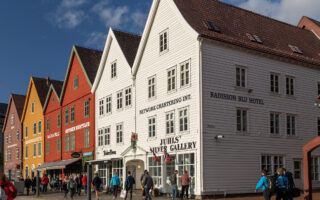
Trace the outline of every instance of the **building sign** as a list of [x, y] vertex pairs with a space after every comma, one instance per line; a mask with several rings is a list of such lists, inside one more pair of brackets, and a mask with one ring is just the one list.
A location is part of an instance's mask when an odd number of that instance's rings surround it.
[[150, 150], [155, 153], [160, 153], [165, 151], [168, 152], [172, 152], [186, 150], [195, 149], [196, 147], [196, 141], [188, 142], [183, 142], [185, 143], [180, 142], [181, 138], [181, 136], [178, 136], [169, 138], [163, 139], [161, 139], [160, 144], [160, 146], [156, 147], [151, 147]]
[[157, 105], [146, 108], [139, 111], [140, 114], [143, 114], [157, 110], [173, 105], [186, 101], [191, 99], [191, 94], [187, 95], [186, 95], [169, 101], [161, 103]]
[[40, 137], [38, 137], [33, 139], [27, 140], [26, 140], [25, 144], [35, 143], [36, 142], [41, 142], [42, 140], [42, 138]]
[[54, 132], [56, 133], [49, 134], [47, 137], [47, 139], [49, 139], [53, 138], [58, 137], [60, 136], [60, 132]]
[[86, 128], [90, 126], [90, 122], [88, 122], [81, 124], [67, 129], [66, 128], [65, 133], [69, 133], [72, 132]]
[[254, 98], [250, 97], [242, 96], [235, 95], [222, 93], [216, 92], [210, 92], [210, 98], [223, 99], [223, 100], [234, 101], [242, 102], [247, 103], [262, 105], [264, 105], [264, 100], [262, 99]]
[[80, 158], [81, 157], [81, 153], [77, 152], [73, 152], [71, 155], [71, 157], [76, 158]]
[[17, 145], [18, 144], [14, 144], [6, 147], [9, 148], [16, 147]]
[[117, 152], [110, 149], [111, 150], [107, 151], [105, 149], [104, 154], [105, 156], [110, 155], [115, 155], [116, 153]]

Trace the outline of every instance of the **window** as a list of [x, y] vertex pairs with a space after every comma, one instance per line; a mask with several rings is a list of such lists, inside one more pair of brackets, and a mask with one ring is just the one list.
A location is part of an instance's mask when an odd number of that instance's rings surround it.
[[42, 152], [42, 143], [38, 143], [38, 156], [41, 156]]
[[35, 111], [35, 102], [32, 102], [31, 108], [31, 112], [34, 113]]
[[289, 114], [287, 114], [287, 120], [286, 118], [287, 122], [286, 121], [287, 125], [287, 135], [290, 136], [294, 136], [296, 135], [295, 130], [296, 119], [294, 118], [297, 118], [293, 115]]
[[148, 119], [148, 136], [151, 137], [155, 137], [156, 135], [156, 117], [154, 116], [149, 118]]
[[46, 130], [49, 131], [50, 131], [50, 119], [47, 119], [46, 122]]
[[148, 79], [148, 98], [152, 98], [155, 97], [156, 93], [155, 88], [156, 90], [155, 86], [156, 88], [156, 77], [155, 75], [149, 78]]
[[261, 158], [261, 170], [266, 170], [268, 175], [272, 175], [272, 174], [276, 173], [277, 169], [281, 167], [284, 167], [284, 158], [283, 156], [275, 155], [262, 155]]
[[42, 122], [40, 120], [38, 123], [38, 133], [41, 133], [42, 129]]
[[187, 61], [180, 64], [180, 87], [182, 87], [190, 85], [190, 60]]
[[279, 113], [271, 112], [270, 115], [270, 133], [275, 135], [279, 135], [280, 132], [279, 129], [280, 114]]
[[50, 141], [46, 141], [45, 144], [45, 151], [46, 155], [50, 154]]
[[103, 146], [103, 129], [99, 129], [101, 130], [98, 130], [98, 146]]
[[116, 61], [112, 63], [111, 66], [111, 78], [115, 78], [117, 75], [117, 62]]
[[65, 113], [65, 124], [68, 124], [69, 122], [69, 110], [70, 109], [66, 108]]
[[221, 33], [221, 31], [220, 27], [215, 24], [211, 21], [207, 21], [205, 22], [204, 20], [204, 23], [208, 30], [213, 31], [219, 33]]
[[74, 151], [75, 149], [75, 133], [73, 132], [71, 133], [70, 134], [70, 151]]
[[33, 125], [33, 134], [36, 134], [37, 132], [37, 124], [35, 122]]
[[16, 159], [19, 159], [20, 157], [20, 151], [18, 147], [16, 147]]
[[6, 142], [8, 145], [9, 141], [9, 136], [6, 136]]
[[288, 45], [289, 47], [294, 53], [303, 54], [302, 50], [298, 47], [293, 45], [288, 44], [290, 45]]
[[105, 133], [104, 138], [105, 145], [110, 145], [110, 127], [104, 129], [104, 135]]
[[89, 100], [85, 100], [84, 103], [84, 117], [87, 117], [85, 118], [89, 117], [90, 113]]
[[179, 154], [178, 157], [177, 161], [178, 173], [179, 179], [180, 179], [186, 169], [189, 173], [189, 175], [191, 179], [190, 187], [194, 189], [195, 187], [195, 154], [193, 153], [188, 153], [186, 154]]
[[292, 162], [294, 162], [293, 164], [294, 168], [293, 175], [294, 179], [301, 179], [301, 175], [302, 173], [301, 174], [302, 166], [301, 168], [302, 164], [301, 166], [301, 160], [295, 160]]
[[65, 151], [71, 151], [75, 150], [75, 133], [73, 132], [70, 133], [65, 135]]
[[61, 115], [59, 113], [57, 116], [57, 127], [60, 127], [61, 125]]
[[286, 94], [292, 96], [294, 95], [294, 78], [292, 77], [286, 77]]
[[320, 135], [320, 117], [318, 117], [317, 120], [317, 131], [319, 137]]
[[85, 128], [84, 131], [84, 148], [89, 148], [90, 146], [90, 128]]
[[166, 134], [170, 134], [174, 133], [175, 128], [174, 117], [174, 111], [173, 111], [166, 113]]
[[168, 92], [173, 91], [176, 89], [176, 67], [174, 67], [170, 69], [167, 72], [167, 90]]
[[25, 127], [25, 137], [28, 138], [28, 127]]
[[[148, 157], [149, 174], [152, 176], [154, 183], [155, 186], [158, 187], [162, 185], [162, 166], [161, 162], [154, 161], [152, 157]], [[159, 158], [162, 160], [162, 157]]]
[[11, 155], [12, 156], [11, 152], [12, 154], [11, 149], [7, 149], [7, 161], [11, 161], [11, 157], [12, 159]]
[[239, 87], [245, 88], [246, 86], [246, 68], [242, 67], [236, 67], [236, 86]]
[[245, 109], [237, 109], [236, 116], [237, 114], [237, 131], [240, 132], [247, 132], [247, 110]]
[[20, 134], [18, 129], [16, 132], [16, 140], [19, 141], [20, 139]]
[[12, 141], [12, 135], [13, 134], [9, 133], [8, 138], [8, 143], [10, 144]]
[[58, 152], [61, 152], [61, 140], [59, 137], [56, 141], [56, 148]]
[[123, 161], [122, 159], [120, 160], [116, 160], [112, 161], [112, 169], [114, 173], [115, 171], [118, 175], [120, 179], [120, 181], [122, 184], [124, 180], [123, 179]]
[[100, 99], [102, 100], [99, 100], [99, 116], [105, 115], [104, 114], [104, 99]]
[[126, 89], [125, 90], [125, 105], [126, 107], [131, 106], [132, 102], [132, 88], [130, 87]]
[[123, 105], [123, 95], [122, 91], [121, 91], [117, 93], [117, 107], [118, 111], [120, 109], [122, 109]]
[[168, 51], [168, 30], [163, 31], [161, 34], [160, 32], [159, 39], [160, 53], [167, 51]]
[[69, 151], [70, 149], [70, 134], [66, 134], [65, 137], [65, 151]]
[[14, 114], [12, 112], [10, 120], [11, 125], [14, 125]]
[[98, 176], [100, 177], [102, 181], [102, 185], [106, 185], [107, 183], [107, 179], [108, 181], [107, 176], [107, 164], [103, 163], [99, 163], [98, 166]]
[[317, 181], [319, 181], [320, 180], [319, 177], [319, 173], [320, 167], [319, 169], [320, 161], [320, 157], [318, 156], [316, 157], [312, 157], [311, 160], [311, 176], [312, 180]]
[[75, 109], [73, 105], [70, 110], [70, 121], [73, 122], [75, 121]]
[[277, 93], [278, 95], [279, 91], [279, 75], [271, 73], [270, 76], [270, 91], [273, 93]]
[[112, 111], [112, 96], [111, 95], [107, 97], [106, 98], [106, 113], [111, 113]]
[[259, 36], [252, 34], [248, 33], [246, 34], [247, 36], [250, 40], [250, 41], [262, 44], [263, 43]]
[[79, 84], [79, 77], [76, 75], [73, 80], [73, 88], [76, 89], [78, 88]]
[[25, 151], [25, 157], [27, 160], [28, 156], [28, 146], [26, 144]]
[[118, 143], [122, 143], [123, 141], [123, 125], [122, 124], [118, 124], [117, 126], [116, 124], [116, 133], [117, 137], [116, 142]]
[[33, 155], [35, 158], [37, 151], [36, 153], [37, 144], [35, 142], [33, 145]]
[[184, 132], [189, 130], [189, 117], [188, 108], [181, 108], [183, 109], [179, 109], [179, 130], [180, 132]]

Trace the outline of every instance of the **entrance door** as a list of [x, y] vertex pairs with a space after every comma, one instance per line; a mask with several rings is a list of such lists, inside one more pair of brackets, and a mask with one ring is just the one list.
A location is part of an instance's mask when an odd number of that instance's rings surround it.
[[134, 185], [133, 189], [140, 189], [141, 187], [140, 179], [142, 175], [144, 172], [144, 162], [140, 160], [134, 160], [127, 162], [126, 167], [126, 174], [125, 176], [127, 176], [129, 170], [130, 171], [135, 180], [136, 184]]

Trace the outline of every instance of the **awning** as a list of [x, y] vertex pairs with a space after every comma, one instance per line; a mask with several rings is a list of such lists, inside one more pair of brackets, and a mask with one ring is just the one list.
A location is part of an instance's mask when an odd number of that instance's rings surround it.
[[94, 164], [107, 163], [111, 160], [109, 159], [98, 159], [96, 160], [85, 161], [87, 162], [85, 163]]
[[80, 160], [82, 158], [75, 158], [73, 159], [65, 160], [53, 162], [47, 163], [42, 164], [42, 165], [35, 169], [38, 170], [44, 170], [42, 169], [49, 170], [62, 169], [66, 168], [66, 166], [76, 162]]

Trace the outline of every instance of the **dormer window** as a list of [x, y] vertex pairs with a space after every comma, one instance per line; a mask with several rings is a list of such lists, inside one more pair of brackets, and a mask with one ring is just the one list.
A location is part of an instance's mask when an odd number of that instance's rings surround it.
[[164, 31], [159, 34], [159, 47], [160, 53], [164, 53], [164, 52], [168, 51], [168, 29]]
[[115, 78], [117, 75], [117, 63], [115, 60], [111, 65], [111, 78]]
[[204, 22], [204, 23], [208, 29], [208, 30], [213, 31], [219, 33], [221, 33], [221, 31], [220, 27], [215, 24], [211, 21], [206, 21], [208, 22]]
[[303, 54], [302, 50], [300, 49], [299, 48], [299, 47], [292, 45], [288, 44], [290, 45], [288, 45], [289, 47], [294, 53]]
[[79, 80], [78, 76], [75, 76], [73, 82], [73, 88], [76, 89], [78, 88], [79, 84]]
[[246, 34], [250, 41], [255, 42], [261, 44], [263, 43], [261, 39], [260, 40], [259, 36], [252, 34], [248, 33]]

